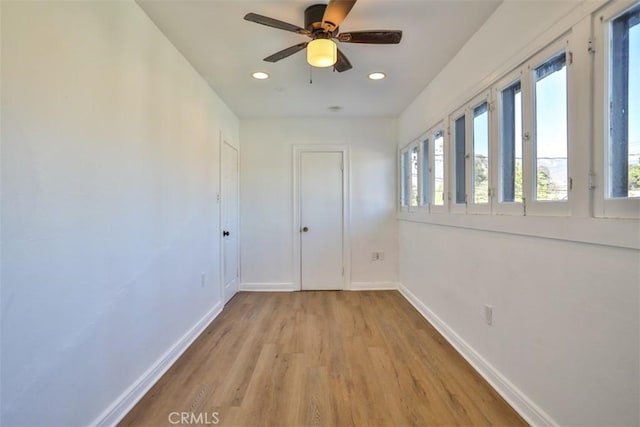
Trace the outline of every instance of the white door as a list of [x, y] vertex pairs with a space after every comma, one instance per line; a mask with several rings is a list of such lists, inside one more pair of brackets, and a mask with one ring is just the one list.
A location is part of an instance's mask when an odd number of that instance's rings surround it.
[[300, 223], [301, 289], [308, 290], [343, 289], [344, 280], [343, 249], [343, 230], [344, 226], [343, 209], [344, 192], [343, 183], [343, 152], [300, 152]]
[[238, 151], [225, 141], [222, 145], [222, 151], [221, 155], [222, 163], [222, 183], [221, 196], [222, 204], [221, 208], [222, 216], [222, 245], [223, 295], [225, 303], [229, 301], [238, 290], [239, 278], [238, 205]]

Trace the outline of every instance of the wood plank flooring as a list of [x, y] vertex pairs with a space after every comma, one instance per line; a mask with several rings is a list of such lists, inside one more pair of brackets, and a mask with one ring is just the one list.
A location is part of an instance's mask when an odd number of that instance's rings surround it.
[[346, 292], [321, 291], [286, 293], [238, 293], [218, 317], [122, 421], [121, 426], [151, 426], [174, 425], [183, 412], [189, 414], [185, 424], [233, 426], [364, 426], [527, 425], [518, 415], [397, 291]]

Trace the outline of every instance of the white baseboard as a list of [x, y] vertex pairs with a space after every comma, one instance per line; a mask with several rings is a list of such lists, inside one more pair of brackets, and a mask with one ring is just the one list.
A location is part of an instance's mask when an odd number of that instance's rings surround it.
[[294, 283], [286, 282], [288, 283], [263, 282], [265, 283], [241, 283], [239, 287], [239, 291], [258, 292], [290, 292], [299, 290]]
[[534, 426], [558, 426], [556, 422], [516, 387], [467, 343], [459, 335], [434, 313], [407, 288], [400, 283], [399, 289], [401, 293], [425, 318], [474, 368], [528, 423]]
[[133, 384], [123, 393], [99, 416], [90, 424], [91, 426], [102, 427], [116, 426], [135, 405], [176, 361], [193, 342], [220, 313], [223, 308], [222, 303], [219, 303], [209, 311], [166, 352]]
[[[285, 283], [266, 282], [262, 283], [240, 283], [239, 291], [256, 292], [291, 292], [299, 290], [294, 283]], [[365, 290], [398, 290], [398, 283], [390, 282], [351, 282], [349, 286], [346, 290], [354, 291]]]
[[390, 282], [351, 282], [350, 286], [349, 286], [348, 290], [356, 291], [365, 290], [396, 290], [399, 288], [398, 283]]

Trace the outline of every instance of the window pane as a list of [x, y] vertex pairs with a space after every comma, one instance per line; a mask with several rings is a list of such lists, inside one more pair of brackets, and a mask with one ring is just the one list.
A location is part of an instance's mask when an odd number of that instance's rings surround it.
[[473, 180], [473, 199], [475, 204], [484, 203], [488, 203], [489, 175], [488, 150], [489, 146], [488, 111], [488, 106], [486, 102], [474, 109], [473, 114], [473, 151], [474, 155]]
[[611, 129], [609, 153], [610, 160], [609, 165], [610, 197], [640, 197], [640, 6], [636, 6], [612, 22], [611, 82], [610, 99], [610, 121]]
[[565, 54], [563, 53], [535, 69], [536, 129], [535, 157], [536, 165], [536, 189], [535, 194], [537, 200], [546, 201], [566, 200], [568, 196], [567, 125], [567, 91]]
[[418, 206], [418, 147], [414, 146], [411, 150], [411, 179], [410, 206]]
[[421, 205], [428, 205], [430, 200], [429, 193], [429, 139], [425, 139], [422, 143], [421, 150], [422, 163], [421, 182]]
[[434, 204], [440, 206], [444, 205], [444, 135], [442, 129], [433, 134], [434, 148]]
[[465, 116], [462, 116], [455, 121], [454, 131], [455, 157], [455, 181], [456, 185], [455, 192], [455, 203], [461, 204], [465, 203], [465, 180], [466, 176], [465, 169]]
[[401, 185], [401, 206], [409, 206], [410, 192], [410, 155], [409, 151], [404, 151], [401, 156], [401, 174], [402, 178]]
[[520, 82], [517, 82], [502, 91], [501, 96], [501, 195], [500, 202], [521, 202], [523, 194], [522, 191], [522, 117], [521, 86]]

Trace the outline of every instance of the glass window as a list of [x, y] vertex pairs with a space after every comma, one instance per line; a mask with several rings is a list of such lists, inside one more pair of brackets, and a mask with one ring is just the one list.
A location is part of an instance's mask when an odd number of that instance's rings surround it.
[[567, 121], [567, 90], [566, 57], [564, 52], [535, 69], [535, 97], [536, 101], [535, 110], [535, 168], [536, 172], [535, 189], [535, 199], [542, 201], [552, 201], [567, 200], [568, 196]]
[[465, 167], [465, 117], [464, 115], [455, 120], [454, 129], [454, 140], [455, 156], [454, 160], [455, 176], [455, 203], [460, 204], [466, 203], [465, 183], [466, 176]]
[[421, 156], [422, 165], [421, 174], [421, 205], [425, 206], [430, 203], [429, 180], [430, 171], [429, 164], [429, 139], [427, 138], [422, 141], [420, 150]]
[[521, 83], [518, 81], [501, 91], [501, 115], [500, 132], [501, 136], [500, 181], [501, 189], [500, 202], [521, 202], [523, 197], [522, 180], [523, 182], [522, 159], [522, 108]]
[[410, 172], [410, 154], [408, 150], [401, 152], [401, 206], [405, 207], [409, 206], [411, 182], [410, 184], [411, 177]]
[[609, 197], [617, 198], [634, 197], [640, 197], [640, 4], [633, 8], [611, 22], [610, 91], [610, 120], [609, 163]]
[[416, 144], [411, 149], [411, 175], [410, 206], [414, 207], [418, 205], [418, 148]]
[[433, 134], [434, 148], [434, 205], [439, 206], [444, 206], [444, 154], [444, 134], [442, 130], [438, 130]]
[[489, 131], [488, 104], [485, 102], [473, 110], [473, 166], [472, 170], [473, 186], [473, 203], [480, 204], [488, 203], [489, 199]]

